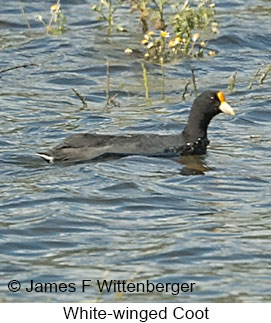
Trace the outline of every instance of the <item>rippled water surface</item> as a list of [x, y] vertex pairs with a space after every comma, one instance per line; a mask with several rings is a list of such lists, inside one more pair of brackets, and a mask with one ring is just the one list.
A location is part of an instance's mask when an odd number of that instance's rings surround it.
[[[120, 301], [221, 302], [270, 302], [271, 253], [270, 249], [271, 227], [271, 88], [269, 74], [262, 85], [256, 83], [249, 91], [248, 86], [260, 64], [270, 64], [271, 44], [270, 21], [271, 1], [263, 0], [216, 1], [216, 17], [220, 26], [220, 33], [211, 37], [207, 46], [219, 53], [214, 57], [207, 56], [193, 62], [199, 92], [211, 87], [225, 91], [228, 100], [237, 112], [235, 117], [220, 115], [212, 122], [209, 132], [210, 145], [206, 156], [176, 161], [135, 156], [115, 160], [71, 165], [49, 165], [34, 156], [35, 152], [50, 148], [72, 132], [123, 133], [131, 132], [174, 133], [182, 130], [194, 97], [188, 95], [183, 102], [182, 93], [185, 85], [191, 76], [191, 62], [187, 60], [176, 60], [165, 66], [165, 86], [163, 99], [161, 69], [157, 64], [146, 63], [150, 89], [150, 102], [146, 102], [140, 55], [125, 55], [125, 47], [137, 48], [140, 40], [138, 25], [129, 23], [138, 36], [132, 37], [129, 33], [118, 33], [108, 36], [103, 24], [91, 10], [94, 0], [63, 1], [63, 9], [67, 18], [68, 31], [60, 36], [44, 35], [44, 28], [34, 17], [39, 14], [48, 20], [51, 1], [21, 1], [31, 25], [30, 31], [20, 10], [19, 1], [12, 0], [7, 2], [1, 1], [0, 17], [0, 148], [0, 196], [1, 301], [117, 301], [116, 293], [99, 294], [95, 284], [84, 293], [28, 293], [23, 289], [17, 293], [8, 292], [7, 283], [16, 278], [26, 287], [31, 279], [37, 282], [73, 282], [77, 284], [84, 279], [129, 279], [135, 282], [196, 282], [196, 291], [175, 296], [168, 293], [123, 293]], [[105, 109], [106, 61], [110, 67], [110, 95], [118, 94], [115, 100], [118, 105]], [[237, 70], [237, 83], [232, 94], [228, 91], [229, 77]], [[72, 88], [86, 98], [87, 104], [84, 108]], [[127, 11], [126, 7], [115, 13], [119, 22]], [[9, 68], [30, 63], [34, 65], [3, 71]]]

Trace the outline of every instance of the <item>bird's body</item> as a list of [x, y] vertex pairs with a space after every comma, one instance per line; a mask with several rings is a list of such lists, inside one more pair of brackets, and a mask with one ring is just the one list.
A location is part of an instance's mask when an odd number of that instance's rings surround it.
[[69, 161], [74, 162], [92, 160], [96, 160], [103, 157], [119, 157], [131, 155], [141, 155], [157, 157], [163, 157], [181, 155], [200, 155], [206, 153], [207, 146], [209, 142], [207, 136], [207, 128], [212, 118], [220, 112], [223, 112], [234, 115], [234, 111], [226, 102], [222, 92], [210, 91], [205, 91], [194, 101], [187, 124], [182, 133], [171, 135], [147, 134], [109, 135], [83, 133], [85, 134], [75, 134], [70, 136], [57, 146], [45, 153], [39, 153], [37, 154], [48, 162], [61, 161]]

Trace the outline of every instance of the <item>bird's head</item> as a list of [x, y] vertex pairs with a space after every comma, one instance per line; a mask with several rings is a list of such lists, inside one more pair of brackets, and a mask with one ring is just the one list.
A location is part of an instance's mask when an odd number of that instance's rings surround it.
[[201, 94], [194, 100], [189, 117], [188, 122], [184, 130], [184, 135], [187, 141], [193, 141], [199, 138], [203, 138], [207, 137], [207, 132], [208, 126], [212, 118], [218, 114], [222, 112], [227, 114], [234, 115], [235, 113], [231, 107], [226, 101], [224, 93], [220, 91], [207, 90]]
[[222, 112], [227, 114], [234, 115], [235, 115], [235, 113], [231, 106], [226, 102], [225, 96], [223, 92], [221, 91], [216, 91], [208, 90], [199, 95], [194, 102], [194, 107], [204, 115], [210, 115], [211, 118], [216, 115]]

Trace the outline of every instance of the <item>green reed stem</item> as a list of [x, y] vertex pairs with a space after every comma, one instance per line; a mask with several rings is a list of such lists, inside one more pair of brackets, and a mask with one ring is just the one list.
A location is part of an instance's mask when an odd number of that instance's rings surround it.
[[253, 85], [261, 70], [263, 66], [263, 63], [262, 63], [257, 70], [253, 78], [248, 87], [248, 89], [252, 89]]
[[149, 101], [149, 88], [148, 79], [147, 72], [144, 62], [142, 62], [141, 65], [142, 66], [143, 78], [144, 82], [145, 94], [146, 101]]

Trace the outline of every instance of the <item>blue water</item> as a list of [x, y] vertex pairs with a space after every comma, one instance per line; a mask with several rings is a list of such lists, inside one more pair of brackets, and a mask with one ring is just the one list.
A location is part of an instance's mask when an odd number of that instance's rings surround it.
[[[209, 88], [223, 90], [236, 112], [236, 117], [220, 115], [213, 120], [209, 130], [210, 145], [206, 156], [176, 161], [135, 156], [109, 161], [68, 165], [49, 165], [33, 155], [38, 151], [45, 150], [53, 146], [71, 133], [81, 132], [112, 133], [175, 133], [183, 129], [194, 96], [189, 94], [182, 100], [183, 87], [191, 77], [191, 62], [187, 59], [174, 61], [165, 65], [164, 98], [163, 97], [161, 69], [158, 64], [146, 63], [150, 90], [150, 102], [146, 102], [140, 55], [126, 56], [124, 48], [139, 46], [140, 36], [132, 38], [130, 33], [114, 33], [108, 37], [104, 24], [90, 8], [96, 1], [64, 1], [63, 9], [67, 19], [68, 31], [59, 36], [45, 35], [42, 25], [34, 19], [38, 13], [48, 20], [50, 4], [46, 1], [21, 1], [32, 28], [28, 29], [18, 3], [12, 0], [0, 6], [0, 71], [15, 66], [32, 63], [33, 65], [0, 73], [0, 204], [0, 283], [1, 301], [22, 302], [98, 301], [159, 302], [271, 302], [270, 282], [271, 266], [270, 236], [271, 222], [271, 152], [270, 148], [271, 104], [270, 73], [260, 86], [256, 80], [251, 90], [248, 86], [261, 63], [264, 71], [270, 62], [271, 45], [270, 21], [271, 1], [216, 1], [216, 19], [219, 23], [219, 34], [211, 36], [207, 46], [218, 53], [215, 57], [206, 56], [192, 62], [199, 92]], [[95, 280], [130, 280], [134, 282], [176, 283], [195, 282], [196, 287], [193, 293], [182, 293], [176, 296], [166, 293], [99, 293]], [[80, 284], [83, 279], [92, 280], [92, 286], [85, 292], [33, 293], [24, 291], [31, 281]], [[118, 94], [115, 107], [105, 108], [106, 72], [107, 61], [110, 69], [110, 95]], [[7, 283], [14, 279], [21, 281], [22, 289], [16, 293], [9, 292]], [[228, 88], [229, 78], [237, 71], [236, 86], [231, 94]], [[87, 100], [86, 108], [71, 89], [75, 89]], [[126, 8], [116, 12], [117, 22], [121, 21]]]

